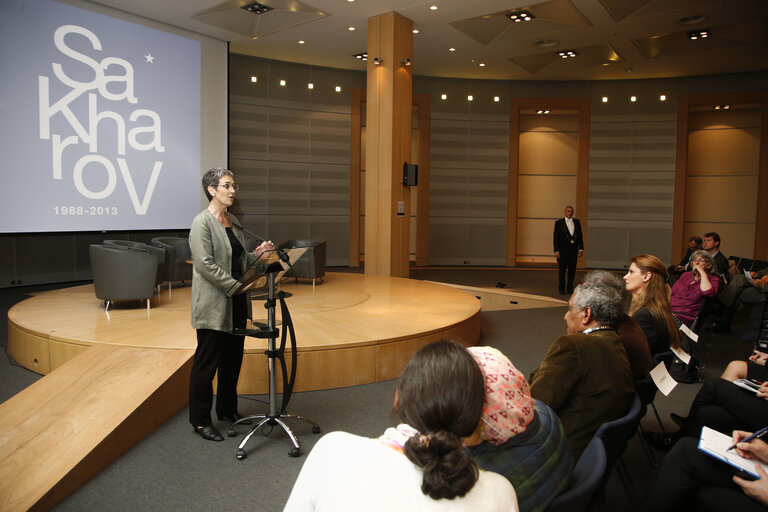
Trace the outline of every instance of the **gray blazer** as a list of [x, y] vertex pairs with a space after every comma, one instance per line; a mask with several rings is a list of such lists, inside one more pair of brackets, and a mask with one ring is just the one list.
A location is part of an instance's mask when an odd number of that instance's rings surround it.
[[[237, 281], [230, 275], [232, 252], [226, 230], [222, 224], [206, 209], [197, 215], [193, 221], [189, 236], [193, 265], [193, 275], [191, 291], [191, 324], [196, 329], [208, 329], [227, 332], [232, 332], [232, 298], [227, 298], [225, 294]], [[233, 223], [232, 230], [245, 249], [246, 245], [242, 231], [233, 224], [239, 222], [232, 214], [228, 214]], [[241, 265], [244, 272], [251, 260], [247, 250], [241, 259]]]

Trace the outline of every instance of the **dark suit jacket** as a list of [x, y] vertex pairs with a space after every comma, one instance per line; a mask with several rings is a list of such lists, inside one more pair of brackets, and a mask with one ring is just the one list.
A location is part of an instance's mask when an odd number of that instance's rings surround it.
[[686, 253], [685, 255], [678, 265], [684, 267], [684, 270], [690, 270], [687, 266], [688, 263], [693, 251], [692, 249], [688, 248]]
[[727, 258], [723, 255], [721, 251], [718, 251], [714, 258], [716, 269], [717, 267], [717, 273], [721, 275], [728, 273], [729, 267], [729, 263]]
[[582, 232], [579, 219], [573, 218], [574, 224], [574, 234], [570, 235], [564, 218], [560, 218], [554, 223], [553, 242], [554, 252], [563, 252], [573, 248], [580, 250], [584, 249]]

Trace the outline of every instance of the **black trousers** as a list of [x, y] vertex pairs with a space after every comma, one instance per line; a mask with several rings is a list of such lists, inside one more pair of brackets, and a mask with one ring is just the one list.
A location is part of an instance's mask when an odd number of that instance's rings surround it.
[[189, 421], [193, 426], [212, 425], [211, 412], [213, 397], [212, 380], [218, 369], [218, 376], [216, 410], [217, 416], [231, 416], [238, 412], [237, 405], [237, 393], [236, 389], [243, 358], [244, 336], [238, 336], [224, 332], [205, 329], [197, 329], [197, 347], [194, 357], [190, 378], [189, 401]]
[[760, 503], [748, 497], [732, 480], [735, 470], [725, 463], [698, 451], [698, 438], [688, 437], [678, 441], [666, 456], [658, 470], [654, 481], [646, 497], [642, 510], [652, 512], [691, 510], [702, 511], [715, 511], [736, 510], [740, 512], [762, 511], [766, 510]]
[[768, 401], [746, 390], [742, 389], [731, 382], [720, 378], [715, 378], [705, 381], [694, 400], [687, 418], [682, 429], [682, 433], [687, 436], [700, 436], [702, 426], [707, 426], [721, 432], [730, 434], [734, 430], [738, 429], [753, 432], [768, 425]]
[[560, 290], [566, 290], [565, 282], [566, 268], [568, 277], [567, 285], [568, 291], [572, 291], [573, 289], [575, 275], [578, 258], [578, 251], [575, 247], [560, 251], [560, 257], [557, 259], [559, 272], [558, 275], [558, 285]]

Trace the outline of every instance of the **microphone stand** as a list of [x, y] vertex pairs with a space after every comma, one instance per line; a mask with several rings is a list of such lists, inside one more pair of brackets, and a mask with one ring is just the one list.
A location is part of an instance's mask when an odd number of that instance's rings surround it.
[[[257, 239], [263, 243], [266, 242], [271, 242], [263, 238], [251, 231], [246, 228], [240, 224], [234, 221], [230, 217], [230, 223], [241, 230]], [[280, 259], [285, 262], [290, 264], [290, 260], [286, 252], [282, 249], [276, 247], [275, 250]]]

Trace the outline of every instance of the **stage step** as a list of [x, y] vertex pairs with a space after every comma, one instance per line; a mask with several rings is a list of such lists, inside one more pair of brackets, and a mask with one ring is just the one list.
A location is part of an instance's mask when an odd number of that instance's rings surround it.
[[137, 348], [103, 345], [94, 345], [10, 399], [0, 406], [0, 510], [7, 512], [33, 510], [49, 510], [179, 411], [186, 406], [189, 374], [194, 350], [178, 349]]

